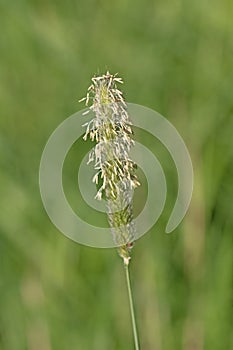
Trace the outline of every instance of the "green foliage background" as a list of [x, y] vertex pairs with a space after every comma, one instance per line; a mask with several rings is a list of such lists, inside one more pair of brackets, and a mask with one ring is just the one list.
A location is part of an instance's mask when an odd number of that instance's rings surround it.
[[[233, 282], [233, 214], [232, 118], [233, 46], [233, 3], [229, 1], [184, 0], [166, 1], [119, 0], [114, 2], [105, 0], [68, 1], [22, 0], [12, 1], [0, 0], [0, 11], [0, 200], [0, 349], [4, 350], [133, 349], [129, 310], [122, 262], [114, 250], [96, 249], [78, 245], [59, 233], [49, 220], [41, 203], [38, 184], [38, 171], [41, 154], [48, 137], [61, 121], [81, 108], [77, 101], [84, 95], [93, 74], [108, 69], [112, 72], [119, 72], [125, 81], [124, 90], [128, 101], [151, 107], [169, 119], [182, 135], [190, 151], [194, 166], [195, 182], [192, 203], [183, 223], [172, 235], [165, 235], [164, 229], [174, 202], [177, 185], [176, 172], [171, 160], [159, 143], [143, 133], [136, 133], [137, 138], [159, 155], [167, 176], [169, 193], [165, 211], [155, 227], [135, 244], [131, 268], [132, 279], [142, 350], [233, 350]], [[78, 154], [85, 145], [72, 149], [73, 161], [68, 162], [65, 182], [74, 198], [77, 188], [75, 182]], [[86, 208], [83, 214], [91, 218], [95, 215], [91, 209]]]

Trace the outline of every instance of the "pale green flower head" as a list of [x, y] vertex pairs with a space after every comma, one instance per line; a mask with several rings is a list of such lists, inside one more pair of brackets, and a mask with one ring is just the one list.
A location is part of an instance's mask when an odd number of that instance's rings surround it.
[[108, 218], [115, 242], [120, 246], [118, 250], [127, 265], [130, 258], [130, 251], [135, 235], [135, 227], [133, 219], [132, 204], [132, 191], [140, 185], [135, 173], [136, 164], [130, 159], [129, 154], [131, 148], [134, 144], [132, 137], [132, 125], [127, 112], [127, 106], [123, 97], [123, 93], [118, 89], [118, 85], [123, 83], [122, 79], [116, 74], [112, 75], [107, 71], [105, 75], [92, 77], [92, 83], [88, 89], [87, 96], [79, 101], [85, 101], [87, 106], [91, 103], [89, 110], [93, 112], [95, 116], [91, 121], [85, 124], [86, 132], [83, 138], [87, 141], [87, 136], [93, 141], [97, 143], [89, 155], [89, 159], [88, 163], [94, 162], [94, 166], [97, 171], [93, 178], [93, 182], [99, 187], [95, 198], [101, 200], [104, 196], [106, 200], [108, 212]]

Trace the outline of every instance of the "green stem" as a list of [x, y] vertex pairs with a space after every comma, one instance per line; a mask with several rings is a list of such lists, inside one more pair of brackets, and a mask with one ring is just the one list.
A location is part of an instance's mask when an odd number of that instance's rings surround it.
[[128, 293], [129, 298], [130, 310], [132, 322], [133, 331], [135, 347], [135, 350], [140, 350], [139, 345], [138, 335], [137, 331], [135, 314], [134, 309], [134, 305], [132, 295], [131, 285], [130, 281], [129, 270], [129, 265], [127, 264], [123, 265], [125, 266], [126, 277]]

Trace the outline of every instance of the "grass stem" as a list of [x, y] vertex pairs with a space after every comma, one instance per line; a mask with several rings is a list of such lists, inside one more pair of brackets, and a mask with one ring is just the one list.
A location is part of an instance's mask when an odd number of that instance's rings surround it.
[[132, 324], [135, 347], [135, 350], [140, 350], [139, 345], [138, 334], [136, 324], [136, 320], [135, 316], [134, 305], [133, 301], [131, 285], [129, 271], [129, 264], [125, 264], [126, 281], [127, 283], [128, 295], [129, 299], [130, 309]]

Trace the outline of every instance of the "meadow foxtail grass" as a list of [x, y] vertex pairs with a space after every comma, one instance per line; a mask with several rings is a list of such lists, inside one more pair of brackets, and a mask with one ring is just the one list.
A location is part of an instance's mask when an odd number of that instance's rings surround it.
[[84, 101], [89, 108], [85, 114], [91, 111], [94, 113], [94, 118], [83, 125], [87, 129], [83, 138], [86, 141], [88, 137], [95, 143], [95, 147], [90, 151], [88, 163], [94, 162], [94, 167], [96, 171], [93, 180], [97, 187], [96, 199], [100, 200], [104, 198], [107, 206], [106, 210], [111, 232], [119, 254], [122, 258], [124, 263], [128, 293], [130, 310], [132, 321], [135, 349], [139, 350], [139, 345], [134, 308], [129, 272], [129, 264], [131, 257], [131, 252], [134, 242], [136, 230], [135, 224], [133, 219], [132, 196], [133, 190], [139, 186], [140, 184], [135, 173], [136, 165], [129, 157], [130, 148], [134, 145], [132, 127], [127, 110], [127, 106], [122, 93], [118, 86], [123, 83], [122, 79], [116, 74], [111, 74], [107, 71], [103, 76], [94, 76], [86, 96], [79, 101]]

